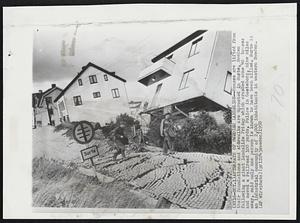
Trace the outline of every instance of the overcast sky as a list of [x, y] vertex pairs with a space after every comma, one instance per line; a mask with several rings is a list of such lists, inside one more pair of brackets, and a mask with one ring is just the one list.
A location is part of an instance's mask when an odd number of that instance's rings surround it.
[[[136, 80], [141, 70], [150, 65], [152, 58], [168, 48], [196, 30], [201, 28], [195, 24], [182, 22], [162, 23], [153, 23], [149, 22], [144, 24], [138, 23], [133, 23], [90, 25], [75, 25], [63, 27], [48, 27], [38, 28], [35, 32], [34, 39], [33, 62], [33, 87], [35, 92], [40, 89], [45, 91], [54, 83], [61, 88], [64, 88], [89, 61], [110, 71], [116, 72], [117, 75], [127, 80], [127, 87], [129, 99], [138, 100], [137, 95], [142, 96], [141, 92], [146, 91], [146, 88]], [[72, 46], [73, 40], [73, 54], [70, 50]]]

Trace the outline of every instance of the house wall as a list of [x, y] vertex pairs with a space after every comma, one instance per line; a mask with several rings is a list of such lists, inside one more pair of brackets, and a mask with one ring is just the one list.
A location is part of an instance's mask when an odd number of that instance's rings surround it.
[[[227, 31], [208, 31], [201, 35], [203, 38], [198, 44], [199, 53], [190, 57], [188, 56], [193, 42], [201, 37], [199, 36], [170, 54], [174, 54], [171, 60], [176, 63], [173, 72], [170, 77], [166, 78], [147, 87], [148, 89], [148, 93], [146, 97], [150, 105], [154, 97], [157, 86], [162, 83], [162, 87], [158, 96], [149, 108], [162, 107], [178, 102], [184, 101], [192, 98], [201, 96], [203, 95], [212, 100], [225, 107], [231, 106], [231, 95], [224, 91], [224, 87], [227, 71], [231, 71], [231, 32]], [[190, 74], [188, 80], [188, 87], [184, 89], [178, 89], [182, 80], [183, 73], [192, 69], [194, 69]]]
[[[208, 31], [171, 53], [173, 56], [171, 60], [175, 62], [174, 70], [170, 77], [164, 79], [147, 87], [149, 89], [147, 97], [150, 105], [151, 101], [155, 93], [157, 86], [162, 82], [162, 86], [159, 97], [157, 98], [156, 103], [151, 107], [161, 107], [169, 105], [178, 102], [187, 100], [194, 97], [198, 97], [203, 95], [205, 91], [206, 83], [206, 79], [213, 47], [216, 35], [216, 32]], [[189, 58], [189, 53], [193, 42], [202, 36], [203, 38], [198, 44], [199, 53], [190, 57]], [[187, 88], [183, 89], [179, 89], [182, 79], [184, 71], [185, 72], [190, 70], [194, 69], [190, 74], [187, 83]]]
[[[71, 121], [80, 121], [85, 120], [93, 122], [98, 122], [102, 125], [115, 119], [118, 114], [123, 113], [129, 113], [129, 110], [127, 94], [125, 86], [125, 83], [114, 77], [108, 75], [108, 81], [105, 81], [104, 78], [105, 73], [93, 67], [89, 67], [81, 76], [80, 78], [82, 81], [83, 85], [79, 87], [78, 81], [75, 81], [71, 87], [65, 92], [64, 97], [57, 101], [59, 102], [64, 100], [67, 111], [63, 112], [64, 114], [68, 114]], [[76, 106], [75, 107], [73, 97], [76, 96], [81, 96], [82, 101], [82, 105]], [[118, 87], [120, 96], [119, 98], [113, 98], [111, 90]], [[96, 75], [98, 83], [90, 84], [89, 77], [91, 75]], [[97, 92], [99, 91], [102, 96], [99, 98], [93, 98], [93, 92]]]
[[206, 84], [205, 93], [206, 97], [212, 100], [225, 107], [229, 106], [230, 108], [232, 105], [232, 95], [225, 91], [224, 90], [227, 73], [227, 71], [231, 72], [231, 31], [223, 31], [221, 32], [217, 32], [216, 44], [215, 45], [215, 50], [213, 51], [213, 55], [210, 68], [208, 74], [207, 82]]

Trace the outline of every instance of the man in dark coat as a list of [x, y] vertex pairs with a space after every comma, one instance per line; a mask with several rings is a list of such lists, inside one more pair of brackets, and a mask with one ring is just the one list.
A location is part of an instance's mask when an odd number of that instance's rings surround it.
[[116, 128], [113, 134], [114, 138], [114, 142], [116, 151], [113, 156], [113, 160], [116, 160], [117, 157], [120, 153], [124, 159], [125, 157], [125, 145], [128, 145], [128, 139], [125, 135], [124, 133], [125, 123], [121, 121], [119, 127]]

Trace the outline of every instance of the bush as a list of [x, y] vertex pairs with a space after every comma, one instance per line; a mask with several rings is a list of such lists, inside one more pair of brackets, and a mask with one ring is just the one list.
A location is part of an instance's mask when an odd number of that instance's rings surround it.
[[224, 119], [227, 124], [231, 124], [232, 114], [231, 108], [229, 106], [223, 113], [223, 115]]
[[121, 114], [116, 117], [116, 123], [118, 126], [120, 122], [124, 122], [126, 127], [132, 127], [137, 121], [132, 117], [125, 113], [123, 114]]
[[231, 129], [229, 125], [225, 124], [221, 125], [217, 125], [216, 120], [207, 113], [203, 112], [194, 119], [186, 119], [183, 123], [181, 128], [178, 132], [176, 138], [174, 138], [174, 149], [177, 151], [199, 152], [212, 153], [216, 153], [220, 154], [227, 153], [231, 151]]
[[161, 121], [163, 118], [163, 116], [156, 116], [152, 121], [152, 118], [149, 124], [149, 130], [146, 135], [146, 137], [149, 141], [150, 144], [160, 147], [162, 147], [163, 142], [163, 138], [160, 135], [160, 127]]
[[210, 132], [209, 137], [207, 137], [207, 141], [211, 148], [211, 152], [214, 153], [222, 154], [227, 153], [231, 153], [231, 129], [229, 125], [223, 124]]
[[61, 131], [62, 130], [68, 129], [68, 126], [63, 123], [60, 124], [55, 126], [54, 131], [55, 132]]
[[102, 127], [102, 131], [105, 137], [106, 137], [110, 138], [111, 136], [112, 131], [117, 127], [119, 126], [120, 122], [124, 122], [125, 124], [125, 129], [124, 131], [128, 138], [129, 137], [133, 135], [132, 130], [132, 128], [134, 125], [139, 126], [139, 122], [132, 117], [125, 113], [123, 114], [121, 114], [116, 117], [116, 121], [114, 122], [112, 121], [106, 125]]
[[105, 137], [109, 137], [109, 135], [113, 129], [117, 127], [116, 122], [115, 124], [112, 120], [111, 122], [102, 127], [102, 131]]
[[69, 139], [73, 139], [73, 127], [79, 122], [75, 121], [74, 122], [62, 123], [56, 126], [55, 125], [54, 132], [58, 132], [62, 130], [68, 130], [66, 131], [61, 135], [63, 135], [69, 138]]

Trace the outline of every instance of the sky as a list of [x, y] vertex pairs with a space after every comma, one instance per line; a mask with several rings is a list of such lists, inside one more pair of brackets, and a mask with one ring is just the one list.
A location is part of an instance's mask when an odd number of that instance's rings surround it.
[[155, 22], [139, 23], [129, 22], [131, 23], [124, 23], [77, 25], [42, 27], [36, 29], [34, 35], [33, 64], [33, 91], [46, 90], [54, 83], [62, 89], [80, 72], [82, 67], [91, 62], [109, 71], [115, 72], [119, 76], [127, 80], [126, 86], [130, 100], [138, 100], [143, 97], [142, 92], [147, 92], [147, 87], [137, 82], [138, 75], [143, 69], [152, 64], [151, 59], [201, 27], [193, 23], [176, 22], [168, 23], [163, 22], [159, 23]]

